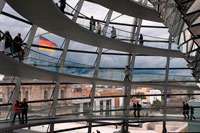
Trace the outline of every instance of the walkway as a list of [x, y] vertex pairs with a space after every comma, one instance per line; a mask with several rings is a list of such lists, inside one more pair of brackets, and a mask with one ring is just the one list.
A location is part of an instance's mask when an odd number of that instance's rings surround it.
[[137, 54], [138, 53], [146, 55], [155, 56], [168, 56], [182, 58], [183, 54], [180, 52], [175, 50], [171, 50], [156, 48], [154, 48], [143, 46], [134, 45], [129, 43], [123, 42], [119, 40], [113, 39], [99, 35], [88, 30], [82, 27], [76, 23], [71, 21], [68, 17], [63, 14], [56, 6], [53, 1], [49, 0], [17, 0], [6, 0], [10, 6], [27, 19], [33, 23], [48, 31], [63, 37], [65, 38], [66, 37], [71, 40], [98, 47], [120, 51]]

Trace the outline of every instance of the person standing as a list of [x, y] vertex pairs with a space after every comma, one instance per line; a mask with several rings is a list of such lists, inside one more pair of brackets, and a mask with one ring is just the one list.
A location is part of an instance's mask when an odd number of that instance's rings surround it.
[[97, 22], [97, 34], [101, 34], [101, 27], [100, 22]]
[[95, 29], [96, 22], [95, 21], [93, 17], [94, 16], [91, 16], [90, 23], [90, 31], [94, 31]]
[[19, 57], [19, 58], [20, 63], [23, 58], [22, 50], [23, 50], [21, 46], [23, 45], [23, 41], [22, 40], [21, 35], [19, 32], [18, 34], [14, 39], [15, 43], [14, 44], [14, 52], [17, 52]]
[[193, 120], [197, 119], [194, 117], [194, 109], [192, 105], [190, 108], [190, 120], [195, 119]]
[[[22, 114], [22, 123], [27, 123], [28, 118], [27, 120], [28, 105], [26, 101], [26, 98], [24, 98], [22, 104], [21, 102], [21, 106], [22, 112], [21, 110]], [[24, 119], [25, 116], [25, 121]]]
[[190, 108], [188, 104], [189, 103], [184, 104], [186, 105], [186, 113], [185, 111], [187, 118], [188, 120], [189, 118], [189, 112]]
[[185, 102], [183, 102], [183, 111], [184, 119], [188, 118], [186, 116], [186, 112], [187, 108]]
[[136, 103], [133, 103], [134, 116], [135, 118], [136, 116], [136, 111], [137, 111], [136, 107]]
[[4, 40], [5, 38], [5, 49], [8, 48], [10, 48], [10, 51], [13, 57], [13, 48], [14, 50], [13, 46], [14, 48], [13, 40], [11, 36], [9, 31], [6, 31], [3, 37]]
[[64, 10], [66, 6], [66, 0], [60, 0], [60, 9], [64, 14]]
[[116, 37], [116, 30], [114, 26], [112, 26], [111, 37], [113, 39], [117, 38]]
[[139, 37], [140, 45], [141, 46], [143, 46], [144, 41], [143, 40], [143, 36], [144, 35], [140, 34], [140, 39]]
[[129, 68], [130, 67], [126, 66], [125, 71], [125, 76], [124, 81], [130, 81], [129, 76]]
[[136, 106], [137, 112], [137, 117], [140, 117], [140, 114], [141, 106], [138, 101]]
[[15, 105], [14, 106], [14, 117], [12, 122], [14, 123], [16, 118], [17, 115], [20, 123], [21, 122], [20, 113], [20, 105], [18, 100], [17, 100]]

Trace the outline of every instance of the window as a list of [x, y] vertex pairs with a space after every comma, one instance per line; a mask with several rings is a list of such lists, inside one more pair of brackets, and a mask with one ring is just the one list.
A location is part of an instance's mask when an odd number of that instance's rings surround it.
[[61, 90], [60, 93], [60, 98], [63, 99], [64, 97], [64, 90]]
[[48, 93], [45, 89], [44, 94], [44, 100], [47, 100], [48, 98]]
[[19, 91], [19, 93], [18, 100], [21, 101], [21, 91]]
[[28, 100], [28, 90], [27, 92], [26, 90], [25, 95], [26, 100]]

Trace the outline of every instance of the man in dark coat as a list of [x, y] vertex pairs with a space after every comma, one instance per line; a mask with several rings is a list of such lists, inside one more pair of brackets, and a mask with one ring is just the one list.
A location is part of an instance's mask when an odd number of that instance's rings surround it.
[[141, 117], [140, 116], [141, 105], [140, 105], [138, 101], [136, 105], [137, 113], [137, 117]]
[[134, 102], [133, 104], [134, 116], [135, 117], [136, 117], [136, 113], [137, 109], [136, 108], [136, 104]]
[[188, 120], [189, 118], [189, 112], [190, 108], [187, 102], [186, 104], [186, 115]]
[[[26, 98], [24, 98], [22, 103], [21, 104], [22, 113], [21, 111], [22, 115], [22, 123], [27, 123], [27, 119], [28, 121], [27, 117], [28, 105], [26, 101]], [[25, 116], [25, 121], [24, 119]]]
[[18, 34], [14, 39], [14, 54], [16, 52], [17, 53], [19, 57], [19, 58], [20, 63], [22, 59], [21, 55], [22, 56], [20, 53], [22, 49], [21, 47], [23, 44], [22, 37], [21, 39], [21, 35], [19, 32]]
[[183, 111], [184, 119], [188, 118], [186, 116], [186, 114], [187, 107], [184, 101], [183, 104]]
[[8, 48], [10, 48], [10, 51], [13, 56], [13, 51], [14, 47], [13, 40], [9, 32], [10, 31], [6, 31], [3, 37], [4, 40], [5, 38], [5, 49]]
[[64, 14], [64, 10], [66, 6], [66, 0], [60, 0], [60, 9]]

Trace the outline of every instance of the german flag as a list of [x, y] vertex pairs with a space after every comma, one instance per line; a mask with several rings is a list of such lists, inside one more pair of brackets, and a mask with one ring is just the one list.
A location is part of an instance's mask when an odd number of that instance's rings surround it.
[[[39, 46], [44, 46], [54, 48], [56, 47], [56, 45], [47, 39], [41, 36], [40, 37], [39, 42]], [[52, 52], [56, 51], [53, 49], [43, 48], [41, 47], [38, 49], [43, 50], [47, 50]]]

